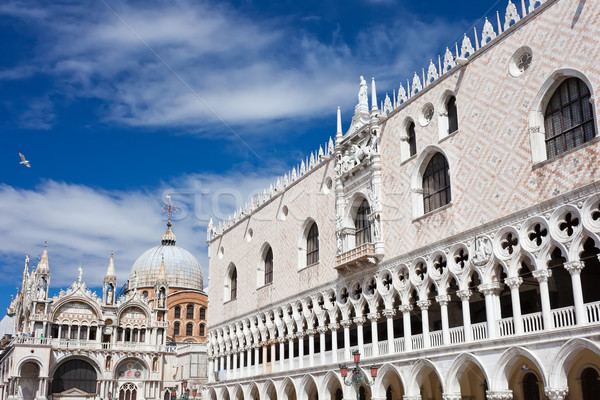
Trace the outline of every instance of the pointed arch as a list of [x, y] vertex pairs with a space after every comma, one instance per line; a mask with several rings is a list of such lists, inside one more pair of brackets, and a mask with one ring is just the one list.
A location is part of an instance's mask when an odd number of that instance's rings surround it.
[[[451, 194], [450, 163], [447, 154], [438, 146], [430, 145], [425, 148], [417, 158], [411, 177], [412, 217], [417, 218], [427, 213], [451, 203]], [[430, 182], [425, 180], [434, 174], [443, 174], [444, 179], [442, 187], [423, 187]], [[436, 206], [428, 210], [425, 205], [425, 199], [429, 205]], [[437, 197], [445, 201], [441, 203], [436, 202]], [[429, 201], [432, 195], [438, 196], [433, 198]], [[444, 189], [438, 192], [438, 189]]]
[[448, 372], [446, 383], [446, 389], [448, 393], [461, 393], [460, 382], [463, 375], [469, 366], [469, 362], [471, 362], [478, 366], [482, 372], [486, 381], [489, 385], [490, 380], [489, 375], [482, 363], [476, 356], [470, 353], [461, 353], [453, 362]]
[[395, 398], [401, 398], [406, 392], [406, 387], [405, 382], [399, 369], [397, 369], [392, 363], [384, 363], [378, 370], [377, 377], [373, 386], [373, 393], [374, 397], [385, 398], [386, 390], [389, 386], [395, 386], [394, 380], [399, 381], [400, 387], [400, 391], [397, 393], [393, 393]]
[[583, 338], [576, 338], [568, 341], [562, 346], [551, 365], [548, 382], [550, 387], [567, 387], [567, 376], [572, 365], [581, 351], [586, 349], [591, 351], [600, 357], [600, 346], [589, 339]]
[[548, 387], [547, 374], [542, 362], [528, 349], [518, 346], [520, 347], [511, 347], [504, 352], [496, 364], [496, 367], [493, 373], [490, 390], [509, 390], [508, 386], [511, 372], [516, 363], [520, 357], [528, 359], [541, 373], [544, 387]]
[[408, 380], [407, 394], [410, 395], [420, 394], [420, 387], [425, 377], [424, 373], [429, 369], [431, 369], [438, 379], [440, 383], [442, 393], [446, 392], [445, 391], [445, 384], [439, 369], [433, 362], [428, 359], [420, 358], [415, 363], [411, 369], [409, 373]]

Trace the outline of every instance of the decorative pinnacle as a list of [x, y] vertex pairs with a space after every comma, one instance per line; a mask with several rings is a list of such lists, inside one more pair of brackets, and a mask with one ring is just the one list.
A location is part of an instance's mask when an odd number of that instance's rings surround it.
[[337, 112], [337, 130], [336, 137], [339, 136], [341, 137], [343, 135], [342, 131], [341, 114], [341, 109], [338, 105]]
[[372, 79], [372, 88], [371, 86], [372, 92], [372, 106], [371, 110], [377, 110], [377, 102], [376, 89], [375, 80], [373, 76]]

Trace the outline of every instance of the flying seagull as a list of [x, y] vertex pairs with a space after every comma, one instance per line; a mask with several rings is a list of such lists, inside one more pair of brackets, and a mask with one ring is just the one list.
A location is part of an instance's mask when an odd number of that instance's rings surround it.
[[25, 156], [21, 153], [19, 151], [19, 153], [21, 160], [20, 164], [23, 164], [28, 167], [31, 168], [31, 166], [28, 160], [26, 160]]

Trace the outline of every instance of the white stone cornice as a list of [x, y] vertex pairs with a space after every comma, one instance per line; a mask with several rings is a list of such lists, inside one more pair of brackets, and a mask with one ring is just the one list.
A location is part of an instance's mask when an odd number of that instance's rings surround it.
[[512, 390], [488, 391], [490, 390], [486, 391], [486, 396], [487, 400], [511, 400], [513, 399], [513, 395]]

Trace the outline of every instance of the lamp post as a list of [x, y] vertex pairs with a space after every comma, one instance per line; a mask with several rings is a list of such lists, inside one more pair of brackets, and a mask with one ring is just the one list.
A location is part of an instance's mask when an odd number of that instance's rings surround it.
[[343, 378], [345, 385], [354, 387], [356, 392], [356, 399], [360, 400], [360, 390], [361, 382], [368, 386], [372, 386], [377, 375], [377, 368], [374, 364], [370, 368], [372, 380], [370, 382], [366, 380], [359, 366], [360, 360], [360, 352], [356, 349], [352, 354], [355, 365], [350, 372], [350, 377], [348, 377], [348, 368], [346, 364], [340, 364], [339, 366], [341, 375]]
[[195, 400], [197, 395], [198, 389], [196, 388], [194, 388], [192, 392], [193, 396], [193, 399]]

